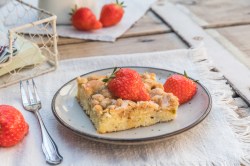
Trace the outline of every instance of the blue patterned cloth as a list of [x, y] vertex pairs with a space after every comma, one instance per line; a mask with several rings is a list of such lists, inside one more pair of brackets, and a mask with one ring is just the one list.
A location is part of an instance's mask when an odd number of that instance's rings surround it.
[[[6, 62], [9, 58], [9, 57], [11, 54], [9, 47], [8, 31], [7, 30], [3, 25], [3, 24], [0, 23], [0, 64]], [[14, 39], [13, 43], [13, 47], [12, 50], [13, 54], [11, 55], [15, 56], [17, 54], [18, 50]]]

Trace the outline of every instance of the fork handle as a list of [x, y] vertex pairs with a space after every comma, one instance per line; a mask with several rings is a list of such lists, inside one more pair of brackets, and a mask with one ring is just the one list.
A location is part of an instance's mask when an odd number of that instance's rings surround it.
[[63, 158], [60, 154], [56, 145], [52, 138], [48, 132], [44, 124], [40, 114], [39, 111], [35, 111], [35, 113], [37, 117], [41, 128], [42, 140], [42, 148], [43, 152], [45, 155], [47, 163], [55, 165], [58, 164], [60, 164], [63, 159]]

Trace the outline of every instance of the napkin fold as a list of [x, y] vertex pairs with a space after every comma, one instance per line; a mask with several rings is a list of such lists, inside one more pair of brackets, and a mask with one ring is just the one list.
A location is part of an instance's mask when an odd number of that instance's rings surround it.
[[[243, 164], [250, 165], [250, 117], [241, 118], [234, 112], [238, 107], [232, 104], [234, 93], [221, 73], [213, 71], [213, 67], [206, 56], [204, 48], [193, 51], [185, 49], [170, 51], [138, 54], [120, 55], [78, 59], [62, 61], [58, 70], [54, 72], [35, 78], [39, 94], [42, 100], [43, 108], [40, 112], [49, 131], [57, 144], [60, 151], [64, 159], [61, 165], [72, 165], [76, 166], [85, 165], [125, 165], [181, 165], [204, 165], [208, 166], [221, 165], [233, 166]], [[157, 143], [133, 146], [128, 146], [112, 145], [90, 141], [79, 136], [63, 126], [56, 120], [51, 111], [51, 100], [58, 89], [64, 84], [70, 80], [78, 76], [91, 71], [115, 66], [144, 66], [153, 67], [171, 70], [179, 72], [187, 71], [190, 76], [198, 80], [207, 87], [212, 96], [213, 103], [211, 112], [206, 119], [196, 126], [188, 131]], [[39, 126], [34, 116], [22, 108], [19, 91], [19, 85], [15, 85], [0, 90], [0, 102], [3, 103], [13, 105], [23, 112], [25, 118], [30, 125], [30, 129], [29, 133], [21, 143], [13, 148], [0, 148], [0, 158], [1, 164], [8, 166], [21, 165], [33, 165], [35, 161], [37, 166], [45, 164], [45, 159], [41, 149], [41, 139]]]

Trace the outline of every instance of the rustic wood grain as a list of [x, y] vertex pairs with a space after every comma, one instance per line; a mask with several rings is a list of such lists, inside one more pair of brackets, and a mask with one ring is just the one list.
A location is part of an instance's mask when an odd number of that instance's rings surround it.
[[212, 29], [208, 29], [207, 32], [217, 40], [222, 45], [232, 53], [241, 63], [245, 65], [250, 69], [250, 46], [249, 42], [250, 34], [250, 29], [249, 31], [250, 26], [248, 25], [244, 25], [246, 26], [237, 26], [222, 28]]
[[168, 26], [159, 19], [152, 11], [148, 11], [145, 16], [142, 17], [138, 22], [134, 24], [134, 26], [129, 29], [122, 37], [141, 36], [143, 36], [151, 34], [151, 35], [154, 34], [164, 33], [171, 32], [171, 30], [169, 26]]
[[[151, 12], [153, 11], [148, 11], [145, 16], [144, 16], [129, 29], [126, 33], [121, 36], [121, 38], [128, 37], [142, 36], [155, 34], [166, 33], [171, 31], [171, 29], [156, 16]], [[60, 37], [58, 41], [58, 45], [69, 44], [77, 43], [86, 42], [86, 40], [76, 39], [70, 38], [66, 38]]]
[[[225, 37], [230, 41], [238, 48], [242, 51], [248, 53], [248, 54], [250, 58], [250, 41], [249, 43], [250, 37], [250, 25], [242, 25], [240, 26], [235, 26], [220, 28], [216, 28], [216, 29], [219, 33]], [[250, 8], [249, 9], [250, 11]]]
[[171, 49], [186, 48], [186, 46], [178, 37], [178, 36], [173, 33], [167, 33], [165, 34], [152, 35], [117, 39], [119, 40], [114, 43], [102, 42], [89, 42], [74, 44], [60, 45], [58, 46], [60, 57], [60, 59], [66, 59], [83, 57], [94, 56], [112, 55], [119, 54], [136, 53], [149, 52], [169, 50]]
[[237, 0], [239, 1], [233, 0], [181, 0], [170, 0], [170, 1], [184, 6], [191, 11], [190, 15], [193, 15], [193, 18], [202, 26], [206, 28], [227, 26], [236, 25], [249, 24], [250, 22], [250, 1], [248, 0]]

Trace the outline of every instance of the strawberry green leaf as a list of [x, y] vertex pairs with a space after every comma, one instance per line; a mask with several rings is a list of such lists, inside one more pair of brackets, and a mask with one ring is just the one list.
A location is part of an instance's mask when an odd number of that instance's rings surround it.
[[79, 7], [75, 4], [74, 8], [71, 8], [71, 12], [68, 14], [72, 16], [77, 10], [78, 8]]
[[109, 81], [109, 78], [104, 78], [106, 79], [101, 80], [106, 83], [107, 82]]
[[119, 0], [116, 0], [116, 4], [122, 7], [123, 8], [127, 7], [126, 6], [125, 7], [124, 2], [121, 2], [120, 4]]
[[[184, 76], [189, 79], [191, 78], [188, 76], [186, 71], [184, 69]], [[192, 80], [197, 83], [198, 82], [200, 81], [198, 80]]]
[[184, 71], [184, 76], [187, 78], [189, 78], [185, 70]]
[[[117, 71], [118, 67], [115, 67], [112, 72], [112, 73], [109, 77], [102, 80], [102, 81], [106, 83], [107, 82], [114, 78], [115, 78], [115, 74]], [[120, 68], [119, 67], [119, 69], [120, 69]]]

